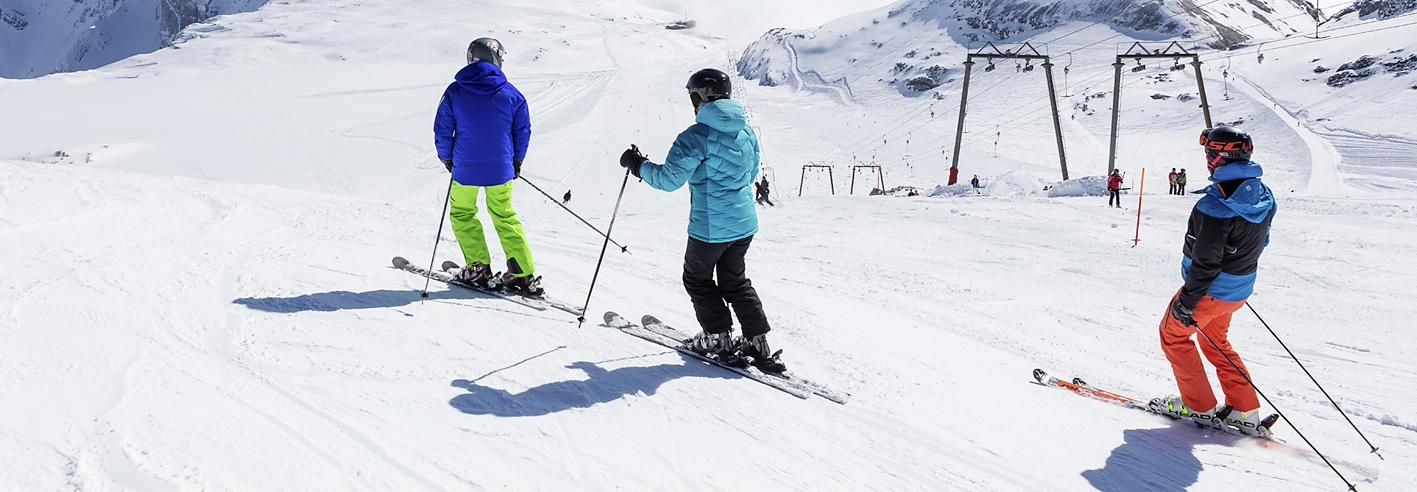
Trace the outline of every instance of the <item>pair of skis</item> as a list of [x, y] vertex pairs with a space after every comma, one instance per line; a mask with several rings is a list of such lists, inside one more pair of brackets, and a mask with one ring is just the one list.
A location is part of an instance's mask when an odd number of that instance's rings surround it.
[[[691, 337], [649, 315], [642, 318], [642, 325], [633, 324], [613, 312], [607, 312], [604, 317], [605, 324], [622, 332], [685, 354], [702, 362], [722, 368], [799, 398], [806, 399], [817, 396], [839, 404], [845, 404], [850, 395], [795, 376], [789, 373], [769, 374], [751, 367], [736, 367], [696, 353], [686, 348], [684, 343]], [[403, 257], [393, 257], [392, 266], [419, 276], [433, 279], [450, 285], [483, 293], [504, 299], [530, 308], [544, 311], [553, 308], [578, 316], [583, 314], [581, 308], [546, 296], [538, 297], [528, 297], [498, 289], [485, 289], [456, 279], [450, 272], [461, 267], [450, 260], [443, 263], [441, 272], [431, 272], [410, 262]]]
[[441, 265], [442, 272], [430, 272], [426, 269], [410, 263], [407, 259], [395, 256], [392, 260], [393, 267], [412, 273], [421, 277], [427, 277], [450, 285], [483, 293], [502, 298], [527, 307], [541, 311], [553, 308], [578, 316], [584, 314], [580, 307], [547, 296], [531, 297], [521, 295], [498, 288], [494, 289], [488, 289], [458, 280], [450, 273], [455, 270], [461, 268], [456, 262], [446, 261]]
[[[1149, 402], [1096, 388], [1079, 378], [1074, 378], [1069, 382], [1050, 375], [1042, 369], [1033, 369], [1033, 377], [1040, 384], [1065, 390], [1077, 395], [1178, 420], [1182, 418], [1167, 412], [1157, 406], [1155, 402]], [[1273, 435], [1272, 428], [1279, 418], [1279, 414], [1272, 414], [1262, 420], [1257, 429], [1243, 429], [1226, 424], [1220, 416], [1205, 421], [1191, 420], [1198, 426], [1220, 430], [1232, 434], [1259, 438], [1279, 442]]]
[[816, 396], [840, 404], [845, 404], [850, 395], [796, 376], [788, 372], [777, 374], [766, 373], [753, 367], [741, 367], [725, 364], [715, 359], [697, 353], [685, 347], [691, 336], [676, 329], [649, 315], [644, 316], [638, 325], [631, 322], [614, 312], [605, 312], [603, 319], [605, 325], [627, 334], [678, 352], [707, 364], [721, 368], [799, 398], [806, 399]]

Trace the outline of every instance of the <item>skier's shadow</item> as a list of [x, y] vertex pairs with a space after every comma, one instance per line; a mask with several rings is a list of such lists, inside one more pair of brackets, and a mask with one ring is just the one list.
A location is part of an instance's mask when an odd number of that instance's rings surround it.
[[1205, 444], [1220, 445], [1232, 445], [1242, 437], [1220, 432], [1207, 433], [1199, 429], [1187, 428], [1193, 424], [1181, 422], [1166, 427], [1158, 428], [1124, 430], [1124, 443], [1113, 450], [1102, 468], [1084, 471], [1081, 475], [1096, 489], [1102, 491], [1183, 491], [1197, 482], [1199, 474], [1203, 467], [1193, 450], [1196, 446]]
[[[323, 312], [358, 309], [392, 308], [410, 305], [421, 300], [420, 292], [415, 290], [396, 290], [383, 289], [363, 292], [339, 291], [322, 292], [288, 297], [250, 297], [235, 299], [233, 303], [261, 311], [286, 314], [312, 311]], [[432, 290], [428, 292], [428, 299], [433, 301], [487, 299], [497, 299], [497, 296], [468, 289]]]
[[683, 364], [666, 364], [651, 366], [635, 366], [606, 370], [591, 362], [575, 362], [566, 367], [584, 371], [588, 379], [550, 382], [516, 393], [481, 385], [465, 379], [453, 380], [451, 385], [468, 391], [451, 399], [449, 404], [461, 412], [476, 415], [493, 415], [501, 417], [534, 417], [611, 402], [635, 394], [653, 395], [664, 383], [681, 378], [705, 378], [728, 379], [741, 377], [680, 354]]

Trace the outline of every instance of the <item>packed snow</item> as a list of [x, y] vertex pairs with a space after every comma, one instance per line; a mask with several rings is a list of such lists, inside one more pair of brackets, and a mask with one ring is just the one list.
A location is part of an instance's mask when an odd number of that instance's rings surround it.
[[[695, 69], [754, 67], [747, 40], [710, 20], [693, 29], [664, 29], [686, 15], [681, 3], [646, 0], [511, 2], [279, 2], [190, 26], [171, 47], [88, 71], [0, 83], [0, 251], [13, 259], [0, 278], [0, 395], [0, 490], [703, 489], [895, 490], [1341, 490], [1341, 482], [1293, 431], [1301, 429], [1359, 490], [1417, 490], [1417, 341], [1408, 336], [1417, 266], [1417, 191], [1403, 112], [1417, 103], [1410, 76], [1383, 75], [1334, 89], [1311, 69], [1382, 51], [1417, 49], [1411, 26], [1287, 49], [1241, 48], [1230, 62], [1208, 50], [1204, 73], [1215, 121], [1238, 122], [1253, 135], [1280, 208], [1252, 304], [1379, 448], [1379, 461], [1248, 310], [1238, 313], [1230, 336], [1261, 388], [1287, 414], [1274, 443], [1205, 430], [1034, 384], [1034, 367], [1143, 399], [1176, 392], [1155, 328], [1179, 284], [1180, 249], [1193, 197], [1166, 195], [1166, 169], [1188, 167], [1196, 189], [1205, 170], [1195, 137], [1203, 125], [1191, 71], [1125, 71], [1118, 160], [1134, 193], [1147, 169], [1139, 226], [1134, 194], [1113, 210], [1089, 190], [1106, 169], [1114, 43], [1133, 38], [1092, 20], [1065, 21], [1039, 34], [1054, 54], [1075, 50], [1060, 107], [1071, 178], [1063, 184], [1039, 72], [974, 70], [959, 182], [980, 174], [985, 192], [919, 196], [848, 195], [853, 162], [883, 165], [885, 186], [929, 190], [946, 182], [961, 80], [953, 73], [927, 92], [909, 94], [883, 76], [913, 40], [935, 39], [940, 64], [956, 71], [967, 48], [921, 24], [879, 25], [837, 1], [833, 27], [876, 29], [893, 55], [854, 41], [770, 65], [798, 82], [767, 86], [735, 77], [737, 96], [749, 108], [779, 207], [763, 208], [749, 267], [790, 370], [853, 395], [847, 404], [798, 399], [598, 325], [599, 313], [652, 314], [687, 332], [696, 325], [680, 281], [689, 193], [662, 193], [630, 180], [613, 231], [630, 253], [607, 252], [584, 328], [572, 317], [434, 283], [428, 301], [418, 298], [423, 279], [388, 266], [392, 256], [429, 260], [449, 178], [432, 151], [432, 114], [471, 37], [498, 36], [508, 47], [507, 74], [530, 99], [534, 133], [524, 175], [595, 224], [608, 224], [624, 174], [616, 158], [632, 142], [657, 161], [693, 116], [682, 83]], [[515, 199], [550, 296], [584, 300], [603, 239], [529, 187], [518, 185]], [[462, 260], [445, 230], [436, 258]], [[856, 70], [821, 63], [854, 57], [871, 63]], [[1412, 20], [1365, 20], [1348, 33]], [[807, 162], [831, 162], [831, 171], [801, 173]], [[782, 24], [825, 21], [816, 11]]]

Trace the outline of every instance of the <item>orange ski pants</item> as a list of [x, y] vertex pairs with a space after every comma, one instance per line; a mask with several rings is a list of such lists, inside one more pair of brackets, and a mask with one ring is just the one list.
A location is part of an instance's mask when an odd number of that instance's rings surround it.
[[[1195, 411], [1208, 411], [1217, 407], [1217, 402], [1196, 346], [1215, 369], [1228, 405], [1237, 411], [1251, 411], [1259, 408], [1260, 404], [1255, 390], [1236, 369], [1249, 373], [1228, 340], [1227, 335], [1233, 313], [1244, 305], [1244, 301], [1220, 301], [1208, 295], [1201, 298], [1192, 314], [1197, 326], [1187, 326], [1170, 315], [1169, 305], [1159, 326], [1161, 346], [1172, 367], [1183, 403]], [[1196, 333], [1197, 327], [1205, 333], [1215, 345]], [[1226, 359], [1234, 362], [1235, 368]]]

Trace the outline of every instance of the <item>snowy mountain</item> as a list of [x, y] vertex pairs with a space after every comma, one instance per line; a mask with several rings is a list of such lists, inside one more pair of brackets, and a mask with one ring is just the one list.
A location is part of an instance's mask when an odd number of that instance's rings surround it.
[[2, 78], [30, 78], [57, 72], [93, 69], [135, 54], [149, 52], [170, 44], [184, 27], [219, 15], [251, 11], [265, 4], [267, 0], [7, 0], [0, 4], [0, 71]]
[[[685, 3], [660, 0], [286, 0], [185, 28], [169, 47], [89, 70], [0, 83], [0, 490], [1417, 490], [1417, 338], [1411, 337], [1412, 279], [1417, 278], [1417, 190], [1407, 179], [1411, 75], [1389, 63], [1412, 54], [1409, 18], [1346, 19], [1313, 44], [1300, 38], [1204, 54], [1204, 75], [1217, 121], [1238, 122], [1255, 138], [1279, 211], [1250, 301], [1383, 454], [1380, 461], [1251, 312], [1235, 315], [1228, 337], [1272, 403], [1284, 411], [1276, 441], [1255, 441], [1084, 398], [1034, 383], [1033, 368], [1144, 399], [1177, 391], [1157, 338], [1157, 325], [1181, 281], [1178, 264], [1194, 196], [1164, 195], [1166, 168], [1188, 167], [1201, 185], [1204, 164], [1195, 143], [1201, 123], [1190, 71], [1170, 71], [1166, 63], [1125, 71], [1118, 152], [1129, 190], [1124, 210], [1087, 196], [1049, 197], [1058, 166], [1041, 73], [1003, 64], [988, 73], [977, 65], [959, 166], [983, 191], [942, 187], [938, 196], [867, 196], [879, 177], [887, 188], [934, 189], [949, 168], [965, 43], [933, 21], [889, 13], [917, 1], [853, 14], [755, 47], [776, 87], [733, 81], [759, 138], [778, 206], [758, 208], [760, 228], [746, 261], [771, 322], [773, 343], [793, 371], [851, 395], [847, 404], [798, 399], [598, 324], [607, 309], [637, 321], [645, 313], [692, 332], [697, 320], [681, 287], [690, 192], [661, 192], [627, 178], [617, 159], [631, 143], [662, 161], [676, 136], [695, 120], [683, 86], [703, 66], [729, 68], [744, 45], [717, 29], [734, 18], [702, 12], [694, 29], [667, 30]], [[507, 78], [527, 96], [534, 128], [513, 200], [550, 296], [578, 303], [590, 296], [589, 320], [435, 283], [390, 267], [390, 257], [464, 261], [442, 217], [450, 178], [433, 151], [432, 118], [471, 38], [490, 34], [507, 45]], [[1070, 167], [1077, 177], [1104, 171], [1115, 44], [1164, 37], [1085, 19], [1010, 35], [1051, 41]], [[937, 64], [943, 84], [924, 92], [890, 83], [899, 62], [927, 77]], [[777, 12], [810, 11], [819, 23], [825, 1], [781, 0]], [[599, 264], [602, 240], [557, 201], [619, 240]], [[807, 17], [742, 18], [740, 24], [811, 25]], [[762, 0], [720, 0], [726, 12], [751, 12]], [[1183, 32], [1209, 37], [1202, 22], [1175, 17]], [[849, 169], [853, 161], [876, 162], [885, 170]], [[504, 256], [488, 231], [495, 264]]]
[[945, 0], [906, 0], [871, 13], [851, 16], [815, 29], [800, 30], [774, 29], [747, 48], [738, 65], [739, 74], [768, 86], [786, 82], [803, 85], [797, 72], [804, 72], [819, 85], [829, 80], [844, 86], [870, 77], [885, 78], [906, 93], [927, 91], [946, 82], [964, 47], [976, 48], [986, 42], [1037, 42], [1056, 27], [1076, 21], [1105, 26], [1136, 40], [1186, 39], [1189, 47], [1231, 47], [1259, 40], [1285, 37], [1311, 28], [1313, 7], [1302, 0], [1202, 3], [1155, 0], [1065, 1], [999, 0], [977, 1]]

